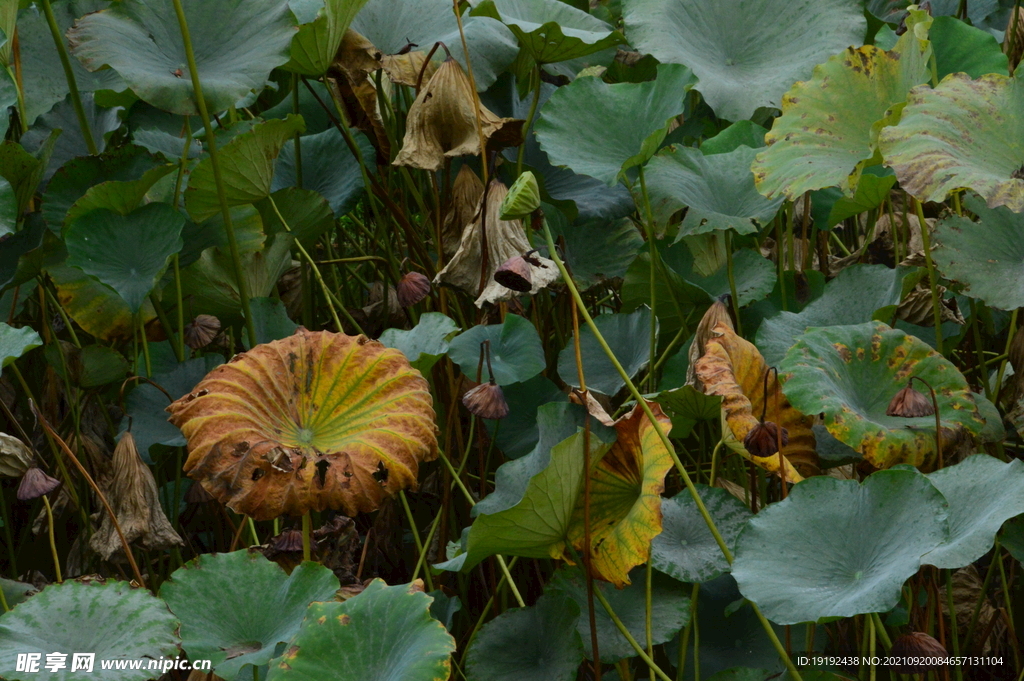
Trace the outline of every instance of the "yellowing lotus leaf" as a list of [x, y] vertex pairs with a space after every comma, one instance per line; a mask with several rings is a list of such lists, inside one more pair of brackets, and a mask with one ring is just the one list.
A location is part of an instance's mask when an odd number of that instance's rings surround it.
[[[778, 456], [752, 457], [742, 446], [742, 441], [758, 422], [764, 403], [764, 378], [767, 366], [761, 354], [754, 345], [737, 335], [728, 324], [719, 322], [712, 330], [711, 337], [707, 342], [705, 354], [696, 362], [696, 372], [706, 394], [722, 396], [723, 423], [739, 442], [729, 444], [744, 456], [772, 473], [779, 474]], [[787, 462], [786, 478], [787, 482], [798, 482], [806, 475], [819, 473], [819, 463], [812, 430], [813, 420], [795, 409], [781, 392], [779, 383], [771, 377], [768, 388], [766, 421], [772, 421], [788, 430], [788, 444], [783, 446], [782, 452]]]
[[184, 471], [230, 508], [262, 521], [284, 514], [301, 515], [311, 510], [340, 509], [349, 515], [376, 510], [385, 498], [415, 484], [419, 462], [437, 457], [435, 417], [427, 383], [400, 352], [364, 337], [300, 329], [294, 336], [258, 346], [211, 371], [191, 393], [168, 406], [172, 421], [188, 438], [189, 454]]

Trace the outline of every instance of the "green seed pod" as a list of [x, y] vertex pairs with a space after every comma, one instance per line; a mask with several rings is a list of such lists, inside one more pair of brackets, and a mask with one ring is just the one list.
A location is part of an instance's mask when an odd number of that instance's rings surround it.
[[540, 207], [540, 193], [537, 179], [531, 171], [524, 171], [511, 187], [500, 208], [500, 216], [502, 220], [524, 219]]

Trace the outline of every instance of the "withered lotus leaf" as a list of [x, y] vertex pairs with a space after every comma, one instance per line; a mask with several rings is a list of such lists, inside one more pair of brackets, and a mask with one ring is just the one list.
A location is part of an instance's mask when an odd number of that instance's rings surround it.
[[340, 509], [349, 515], [376, 510], [385, 498], [416, 484], [418, 463], [437, 458], [435, 416], [426, 380], [411, 366], [402, 353], [364, 337], [300, 329], [294, 336], [255, 347], [213, 370], [187, 395], [168, 406], [172, 421], [186, 436], [190, 452], [184, 470], [230, 508], [260, 521], [284, 514], [301, 515], [311, 510]]

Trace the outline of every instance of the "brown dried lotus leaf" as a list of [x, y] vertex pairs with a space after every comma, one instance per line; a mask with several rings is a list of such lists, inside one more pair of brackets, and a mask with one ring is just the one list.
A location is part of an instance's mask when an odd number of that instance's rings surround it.
[[402, 489], [415, 486], [419, 462], [434, 459], [437, 454], [435, 416], [427, 383], [400, 352], [363, 337], [300, 329], [291, 337], [258, 346], [210, 372], [192, 392], [168, 406], [172, 421], [188, 439], [189, 455], [184, 470], [230, 508], [262, 521], [284, 514], [300, 516], [311, 510], [341, 509], [349, 516], [378, 509], [385, 499]]
[[386, 164], [390, 158], [390, 143], [380, 113], [376, 88], [370, 74], [382, 67], [381, 60], [383, 54], [362, 35], [350, 29], [346, 33], [333, 62], [326, 82], [333, 92], [336, 101], [341, 103], [350, 122], [367, 136], [377, 151], [377, 164]]
[[[729, 444], [756, 464], [773, 473], [779, 474], [778, 455], [763, 458], [750, 456], [740, 444], [750, 431], [758, 424], [764, 402], [764, 378], [767, 365], [755, 346], [737, 335], [727, 323], [719, 323], [712, 330], [711, 336], [706, 343], [706, 352], [696, 363], [696, 375], [703, 385], [705, 394], [722, 396], [722, 410], [725, 423], [738, 442]], [[769, 386], [766, 419], [788, 430], [789, 441], [781, 450], [787, 461], [786, 478], [788, 482], [799, 482], [803, 476], [818, 474], [820, 470], [812, 428], [813, 420], [793, 408], [783, 394], [777, 381], [769, 378]]]
[[1012, 74], [1021, 61], [1024, 50], [1024, 7], [1018, 6], [1016, 10], [1016, 17], [1012, 12], [1007, 25], [1007, 29], [1003, 45], [1003, 51], [1007, 54], [1009, 63], [1009, 70]]
[[20, 478], [32, 466], [33, 456], [31, 450], [19, 439], [5, 433], [0, 433], [0, 476]]
[[429, 82], [438, 67], [432, 62], [427, 62], [427, 53], [423, 51], [413, 51], [405, 54], [385, 55], [381, 58], [382, 67], [390, 80], [394, 83], [411, 87], [415, 87], [420, 84]]
[[[446, 158], [480, 154], [480, 133], [478, 129], [473, 88], [458, 62], [449, 58], [437, 70], [420, 92], [410, 109], [402, 149], [393, 163], [433, 171], [439, 170]], [[491, 149], [503, 146], [515, 146], [522, 142], [523, 120], [499, 117], [481, 104], [480, 113], [483, 137]]]
[[[459, 248], [455, 255], [435, 277], [435, 283], [452, 285], [472, 295], [478, 295], [475, 304], [479, 308], [485, 303], [494, 303], [511, 299], [516, 293], [494, 280], [494, 274], [501, 265], [511, 258], [532, 250], [520, 220], [504, 221], [499, 218], [500, 206], [509, 189], [499, 181], [493, 179], [486, 197], [486, 231], [488, 251], [487, 267], [484, 289], [480, 291], [482, 261], [481, 254], [481, 224], [482, 210], [478, 209], [472, 223], [468, 224], [463, 232]], [[532, 287], [528, 295], [534, 295], [558, 279], [560, 275], [554, 261], [534, 255], [537, 265], [530, 265]]]
[[463, 164], [453, 183], [451, 204], [442, 224], [442, 238], [445, 257], [450, 258], [457, 252], [464, 230], [473, 220], [478, 209], [484, 189], [483, 182], [468, 164]]
[[696, 363], [705, 353], [707, 341], [711, 338], [712, 330], [720, 323], [725, 324], [729, 329], [734, 329], [730, 312], [727, 305], [719, 300], [715, 300], [698, 324], [689, 353], [689, 360], [687, 371], [686, 384], [698, 390], [703, 390], [696, 375]]
[[[934, 315], [931, 289], [924, 283], [919, 283], [904, 299], [897, 308], [896, 317], [907, 322], [921, 326], [934, 326]], [[947, 300], [942, 298], [947, 288], [941, 286], [937, 286], [941, 302], [941, 319], [943, 323], [951, 321], [963, 326], [966, 322], [960, 312], [955, 298]]]

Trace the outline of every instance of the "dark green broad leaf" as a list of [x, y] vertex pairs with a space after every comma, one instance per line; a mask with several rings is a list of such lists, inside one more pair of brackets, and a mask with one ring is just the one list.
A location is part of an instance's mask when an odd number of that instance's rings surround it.
[[106, 346], [93, 344], [83, 347], [80, 354], [81, 366], [81, 371], [78, 382], [81, 387], [86, 389], [98, 387], [123, 380], [128, 372], [128, 362], [120, 352]]
[[1008, 520], [1004, 525], [999, 536], [1001, 545], [1017, 560], [1024, 563], [1024, 515]]
[[145, 299], [157, 283], [165, 270], [171, 256], [182, 249], [181, 231], [185, 221], [184, 216], [169, 204], [151, 203], [124, 215], [102, 208], [89, 212], [70, 223], [67, 230], [68, 264], [81, 269], [116, 291], [134, 313], [138, 313]]
[[965, 294], [981, 299], [988, 305], [1005, 310], [1014, 310], [1024, 305], [1024, 217], [1005, 207], [990, 209], [977, 196], [967, 196], [965, 206], [981, 220], [976, 223], [968, 218], [952, 215], [940, 220], [935, 229], [935, 244], [933, 254], [935, 265], [944, 276], [963, 284]]
[[[737, 301], [741, 307], [764, 298], [770, 294], [777, 281], [775, 266], [758, 252], [750, 249], [742, 249], [733, 252], [733, 281], [735, 285]], [[687, 245], [677, 244], [663, 249], [662, 253], [665, 260], [685, 281], [701, 289], [712, 299], [733, 292], [729, 281], [729, 269], [727, 259], [709, 275], [705, 276], [700, 273], [691, 247], [692, 243], [688, 241]]]
[[[654, 81], [608, 85], [598, 78], [590, 77], [578, 78], [569, 85], [557, 89], [542, 110], [535, 127], [537, 138], [554, 165], [566, 166], [576, 173], [592, 176], [611, 186], [615, 185], [626, 170], [643, 164], [654, 155], [667, 133], [670, 121], [683, 111], [683, 98], [693, 82], [693, 73], [681, 65], [666, 64], [658, 66], [658, 76]], [[628, 119], [629, 125], [621, 124]]]
[[301, 24], [298, 32], [293, 39], [290, 50], [291, 58], [283, 69], [304, 75], [318, 77], [325, 73], [331, 65], [341, 44], [346, 31], [353, 20], [367, 0], [323, 0], [314, 18]]
[[758, 149], [765, 146], [765, 137], [768, 130], [761, 126], [748, 120], [741, 120], [734, 123], [713, 137], [703, 141], [700, 146], [701, 151], [705, 156], [731, 152], [742, 146]]
[[83, 330], [99, 339], [110, 341], [129, 341], [138, 328], [138, 318], [144, 325], [156, 317], [150, 300], [144, 300], [137, 317], [129, 306], [116, 291], [81, 269], [61, 261], [53, 264], [45, 264], [45, 271], [56, 286], [58, 299], [66, 312]]
[[[909, 270], [902, 268], [894, 270], [881, 265], [854, 265], [843, 270], [826, 286], [823, 294], [808, 304], [798, 313], [784, 311], [763, 321], [758, 331], [756, 343], [768, 364], [777, 365], [796, 341], [797, 337], [810, 327], [856, 324], [871, 320], [876, 310], [889, 305], [896, 305], [903, 297], [903, 281]], [[787, 296], [792, 290], [787, 287]]]
[[468, 681], [571, 681], [576, 678], [577, 669], [584, 657], [583, 646], [577, 627], [581, 608], [565, 593], [549, 592], [539, 598], [533, 607], [509, 609], [482, 627], [467, 654], [466, 669]]
[[581, 58], [625, 42], [620, 33], [603, 21], [560, 0], [476, 0], [472, 14], [490, 16], [503, 22], [515, 34], [524, 53], [537, 63], [548, 64]]
[[123, 181], [106, 181], [91, 187], [68, 210], [65, 216], [63, 231], [66, 237], [66, 227], [73, 221], [94, 210], [107, 209], [121, 215], [126, 216], [140, 207], [147, 198], [151, 198], [150, 193], [156, 183], [176, 169], [173, 165], [167, 164], [150, 169], [137, 180]]
[[4, 578], [0, 578], [0, 587], [3, 591], [4, 597], [8, 606], [12, 608], [36, 593], [37, 589], [34, 585]]
[[[267, 297], [250, 298], [250, 306], [255, 327], [257, 344], [262, 344], [285, 338], [294, 334], [298, 325], [290, 319], [284, 304], [280, 299]], [[250, 350], [247, 338], [243, 338], [243, 345]]]
[[936, 16], [929, 32], [936, 60], [937, 78], [941, 80], [951, 73], [964, 72], [974, 79], [990, 73], [1008, 74], [1007, 56], [993, 35], [984, 30], [968, 24], [951, 16]]
[[[301, 137], [302, 175], [302, 189], [317, 191], [326, 199], [335, 215], [340, 216], [349, 212], [364, 192], [364, 183], [359, 163], [336, 128], [331, 128], [320, 133]], [[275, 192], [283, 188], [299, 186], [296, 173], [294, 144], [285, 144], [274, 167], [274, 176], [271, 188]], [[368, 172], [372, 172], [375, 155], [373, 147], [362, 133], [355, 132], [354, 136], [359, 147], [364, 163], [368, 164]]]
[[[652, 595], [651, 632], [653, 645], [657, 645], [668, 641], [689, 622], [690, 610], [689, 588], [655, 571], [652, 576]], [[594, 582], [594, 589], [600, 589], [616, 614], [636, 641], [643, 645], [646, 640], [646, 580], [643, 567], [632, 570], [630, 577], [631, 585], [619, 590], [604, 582]], [[565, 592], [579, 605], [582, 614], [576, 623], [588, 658], [592, 658], [587, 592], [584, 575], [580, 569], [563, 567], [556, 572], [547, 588], [548, 593]], [[595, 600], [595, 610], [598, 644], [602, 662], [608, 664], [637, 655], [635, 651], [618, 629], [604, 608]]]
[[[671, 418], [673, 426], [673, 437], [682, 438], [689, 434], [698, 422], [717, 420], [721, 417], [721, 397], [713, 395], [706, 395], [685, 384], [690, 344], [686, 343], [679, 352], [667, 361], [659, 386], [662, 390], [652, 399], [660, 404], [667, 415]], [[670, 385], [679, 386], [674, 388], [661, 387]], [[678, 362], [682, 366], [673, 366]]]
[[854, 0], [820, 3], [809, 0], [775, 0], [703, 2], [699, 0], [630, 0], [625, 3], [624, 16], [628, 38], [636, 48], [665, 62], [686, 64], [699, 79], [697, 88], [719, 117], [734, 121], [750, 118], [759, 107], [780, 108], [781, 97], [793, 82], [807, 79], [815, 65], [848, 46], [862, 44], [866, 25], [861, 3]]
[[[623, 277], [635, 257], [644, 246], [644, 241], [632, 220], [624, 218], [613, 220], [591, 218], [586, 220], [578, 219], [571, 224], [561, 210], [542, 204], [542, 210], [554, 237], [562, 237], [564, 244], [561, 254], [568, 265], [575, 281], [581, 289], [587, 289], [602, 282]], [[601, 191], [607, 192], [608, 188], [601, 184]]]
[[[263, 250], [268, 240], [268, 233], [273, 234], [283, 231], [276, 217], [266, 223], [259, 209], [272, 210], [268, 202], [260, 201], [258, 207], [248, 204], [230, 209], [236, 242], [240, 255], [244, 256]], [[185, 244], [179, 255], [179, 267], [185, 268], [200, 259], [207, 249], [216, 248], [210, 255], [230, 253], [222, 214], [219, 213], [198, 224], [188, 219], [181, 234]], [[173, 297], [177, 295], [170, 287], [166, 292]], [[287, 235], [282, 236], [287, 239], [292, 238]]]
[[[32, 127], [21, 136], [20, 142], [27, 150], [36, 151], [56, 129], [62, 131], [57, 139], [43, 175], [43, 179], [49, 179], [56, 170], [72, 159], [89, 155], [89, 148], [81, 129], [70, 95], [39, 117]], [[85, 118], [97, 150], [101, 153], [105, 150], [108, 141], [122, 125], [121, 115], [123, 107], [103, 107], [96, 102], [93, 93], [83, 93], [80, 97]]]
[[[833, 436], [861, 453], [868, 462], [881, 469], [897, 464], [928, 465], [936, 463], [934, 416], [912, 418], [886, 415], [890, 402], [912, 376], [922, 379], [935, 390], [945, 440], [966, 434], [977, 435], [985, 425], [966, 380], [954, 365], [921, 340], [879, 322], [868, 322], [864, 324], [814, 328], [801, 335], [778, 366], [784, 382], [783, 391], [793, 406], [804, 414], [823, 414], [826, 427]], [[915, 381], [915, 388], [924, 387]]]
[[[653, 540], [651, 546], [651, 563], [654, 568], [680, 581], [690, 583], [705, 582], [716, 578], [729, 570], [729, 565], [688, 491], [684, 490], [671, 498], [662, 500], [662, 533]], [[730, 550], [734, 549], [737, 537], [752, 514], [742, 502], [724, 489], [697, 484], [697, 489], [704, 504]]]
[[991, 73], [973, 81], [967, 74], [955, 73], [945, 78], [937, 87], [917, 87], [912, 90], [898, 126], [883, 129], [880, 139], [880, 147], [886, 163], [894, 169], [902, 187], [921, 201], [943, 201], [950, 192], [966, 187], [980, 194], [992, 209], [1004, 205], [1014, 212], [1024, 212], [1024, 180], [1019, 178], [1024, 159], [1024, 86], [1021, 78]]
[[31, 153], [20, 144], [11, 140], [4, 140], [0, 145], [0, 176], [10, 184], [16, 196], [19, 216], [26, 212], [42, 180], [57, 140], [61, 131], [54, 131]]
[[783, 202], [783, 197], [768, 200], [757, 191], [750, 167], [759, 150], [742, 145], [732, 151], [707, 155], [694, 148], [670, 146], [652, 158], [646, 172], [648, 189], [655, 217], [660, 224], [666, 224], [674, 213], [688, 207], [679, 232], [680, 236], [732, 229], [741, 234], [756, 233], [759, 227], [771, 221]]
[[6, 367], [29, 351], [42, 345], [42, 339], [34, 329], [28, 326], [20, 328], [15, 328], [0, 321], [0, 368]]
[[460, 329], [452, 319], [440, 313], [429, 312], [421, 315], [418, 323], [412, 330], [387, 329], [381, 335], [379, 340], [386, 346], [400, 350], [414, 367], [426, 376], [430, 369], [449, 349], [449, 341]]
[[848, 617], [860, 614], [890, 611], [899, 601], [904, 582], [918, 571], [924, 555], [943, 543], [949, 537], [946, 501], [922, 474], [909, 470], [888, 470], [872, 474], [862, 483], [823, 476], [809, 478], [794, 486], [785, 501], [770, 505], [750, 519], [737, 544], [732, 572], [744, 597], [759, 605], [765, 616], [777, 624], [812, 622], [828, 617]]
[[941, 568], [957, 569], [973, 563], [991, 549], [996, 535], [1004, 522], [1024, 512], [1024, 463], [1015, 459], [1006, 463], [985, 454], [977, 454], [955, 465], [928, 474], [929, 480], [944, 496], [949, 505], [949, 523], [950, 535], [948, 541], [925, 556], [922, 562]]
[[339, 586], [338, 578], [327, 567], [311, 562], [303, 562], [288, 575], [277, 563], [269, 561], [260, 553], [241, 550], [229, 553], [201, 555], [174, 572], [161, 587], [160, 594], [171, 610], [181, 621], [180, 631], [183, 648], [191, 659], [211, 659], [214, 673], [223, 678], [234, 678], [245, 665], [265, 665], [274, 656], [276, 645], [290, 641], [296, 635], [311, 602], [332, 600]]
[[[850, 197], [843, 195], [841, 190], [831, 188], [812, 192], [812, 204], [825, 193], [835, 193], [830, 197], [834, 200], [828, 208], [825, 220], [819, 220], [817, 213], [812, 206], [812, 214], [817, 225], [830, 228], [848, 218], [881, 206], [896, 182], [896, 178], [890, 169], [883, 169], [879, 166], [874, 166], [865, 169], [859, 180], [854, 195]], [[829, 201], [822, 201], [826, 206]]]
[[823, 424], [813, 424], [812, 429], [815, 441], [815, 447], [822, 468], [826, 469], [862, 461], [863, 457], [858, 451], [834, 437]]
[[[500, 385], [523, 382], [539, 374], [546, 366], [542, 345], [538, 334], [532, 323], [519, 315], [508, 314], [503, 324], [474, 327], [451, 340], [448, 352], [449, 356], [470, 380], [476, 381], [481, 354], [481, 343], [486, 340], [490, 341], [491, 366], [494, 372], [494, 380]], [[486, 361], [482, 370], [480, 381], [488, 381], [490, 376]]]
[[[250, 130], [235, 137], [218, 152], [221, 174], [225, 187], [226, 200], [229, 206], [238, 206], [257, 202], [271, 194], [275, 160], [289, 141], [305, 127], [300, 116], [290, 116], [284, 119], [273, 119], [256, 123]], [[211, 159], [207, 157], [203, 159], [190, 175], [188, 188], [185, 193], [185, 205], [191, 217], [198, 222], [206, 220], [221, 211]]]
[[442, 590], [438, 589], [427, 593], [433, 600], [430, 607], [430, 612], [432, 617], [442, 623], [446, 629], [451, 630], [453, 619], [455, 614], [463, 609], [461, 599], [457, 596], [448, 596]]
[[[458, 25], [449, 0], [369, 0], [350, 26], [385, 54], [398, 54], [409, 42], [418, 46], [418, 50], [429, 51], [436, 42], [441, 42], [448, 46], [452, 55], [465, 69], [466, 61]], [[463, 26], [477, 88], [482, 91], [490, 87], [498, 77], [516, 58], [519, 48], [515, 35], [499, 21], [489, 17], [463, 15]]]
[[[633, 377], [649, 363], [651, 353], [652, 331], [656, 333], [657, 325], [652, 329], [650, 308], [643, 307], [630, 314], [621, 313], [600, 315], [594, 318], [595, 324], [629, 377]], [[588, 325], [580, 330], [580, 350], [587, 389], [613, 397], [626, 383], [604, 351]], [[574, 340], [571, 336], [567, 345], [558, 355], [558, 374], [565, 383], [576, 388], [580, 387]]]
[[0, 238], [2, 245], [0, 249], [0, 292], [32, 281], [39, 272], [45, 249], [43, 245], [47, 227], [37, 213], [34, 218], [29, 217], [20, 231]]
[[301, 627], [282, 656], [273, 661], [266, 681], [349, 681], [355, 679], [406, 679], [418, 681], [445, 681], [451, 673], [451, 655], [457, 644], [440, 622], [430, 616], [431, 597], [409, 585], [386, 586], [380, 579], [373, 581], [362, 593], [344, 602], [311, 603]]
[[263, 223], [264, 230], [268, 235], [283, 231], [289, 231], [308, 248], [323, 234], [333, 228], [335, 224], [334, 213], [324, 197], [315, 191], [290, 187], [277, 191], [255, 204]]
[[[164, 659], [178, 654], [177, 621], [164, 604], [147, 590], [132, 588], [127, 582], [110, 580], [104, 583], [84, 583], [73, 581], [50, 585], [0, 617], [0, 675], [11, 681], [31, 681], [42, 676], [57, 681], [83, 681], [100, 677], [114, 681], [144, 681], [155, 675], [146, 669], [99, 670], [99, 660]], [[72, 655], [75, 651], [95, 654], [95, 672], [72, 671]], [[41, 655], [40, 671], [17, 671], [18, 654], [36, 653]], [[56, 652], [67, 653], [66, 668], [50, 673], [43, 668], [47, 655]], [[60, 617], [52, 617], [55, 612], [61, 613]]]
[[10, 235], [14, 234], [17, 228], [18, 210], [18, 204], [16, 195], [12, 186], [6, 179], [0, 178], [0, 239]]
[[[659, 329], [662, 337], [672, 338], [682, 327], [697, 323], [702, 315], [702, 311], [711, 301], [708, 295], [700, 288], [684, 280], [676, 270], [665, 262], [664, 258], [659, 255], [655, 263], [655, 288], [654, 311], [659, 321]], [[626, 272], [621, 291], [624, 312], [631, 312], [644, 305], [651, 306], [651, 257], [649, 252], [640, 252]]]
[[543, 405], [555, 402], [566, 403], [569, 397], [550, 380], [543, 376], [536, 376], [529, 380], [504, 386], [502, 391], [509, 408], [509, 415], [499, 421], [484, 420], [485, 425], [495, 444], [508, 459], [519, 459], [533, 452], [540, 439], [539, 410]]
[[[178, 161], [185, 153], [185, 137], [162, 130], [146, 128], [134, 130], [132, 134], [132, 142], [153, 154], [159, 155], [169, 161]], [[201, 141], [193, 139], [188, 143], [188, 159], [194, 159], [200, 157], [203, 152]]]
[[[125, 0], [111, 5], [108, 9], [82, 17], [68, 33], [73, 55], [90, 71], [98, 71], [108, 66], [122, 77], [141, 99], [156, 107], [176, 114], [198, 115], [195, 96], [174, 5], [170, 3], [147, 3], [142, 0]], [[272, 70], [288, 61], [290, 44], [296, 32], [293, 17], [285, 0], [229, 0], [213, 3], [202, 0], [183, 0], [182, 4], [188, 25], [204, 97], [208, 108], [214, 112], [225, 111], [250, 94], [263, 89]]]

